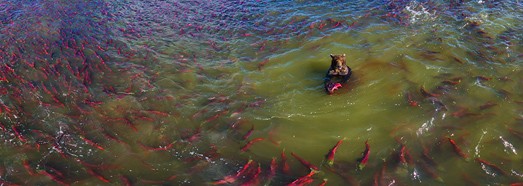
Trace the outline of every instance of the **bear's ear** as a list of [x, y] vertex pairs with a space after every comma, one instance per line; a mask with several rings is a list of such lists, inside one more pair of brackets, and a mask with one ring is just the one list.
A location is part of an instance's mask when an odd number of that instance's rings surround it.
[[342, 54], [343, 57], [347, 56], [345, 55], [347, 54]]
[[329, 57], [334, 58], [334, 55], [332, 54], [329, 55], [331, 56]]

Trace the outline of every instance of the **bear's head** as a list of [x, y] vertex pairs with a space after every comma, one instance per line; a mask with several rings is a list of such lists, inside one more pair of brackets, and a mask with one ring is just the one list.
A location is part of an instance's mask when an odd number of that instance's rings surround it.
[[330, 54], [331, 58], [332, 58], [331, 65], [331, 70], [334, 70], [338, 72], [343, 71], [346, 67], [346, 61], [345, 54], [340, 55], [336, 55]]

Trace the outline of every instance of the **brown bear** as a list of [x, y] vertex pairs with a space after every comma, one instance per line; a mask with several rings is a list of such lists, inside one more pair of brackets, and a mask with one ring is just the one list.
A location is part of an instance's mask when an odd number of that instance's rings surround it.
[[[346, 83], [350, 77], [352, 73], [351, 68], [346, 65], [346, 56], [345, 54], [337, 55], [330, 54], [331, 58], [332, 58], [331, 62], [331, 66], [327, 72], [325, 79], [325, 88], [328, 93], [331, 94], [340, 87], [341, 87], [341, 83]], [[341, 81], [339, 80], [341, 77]]]

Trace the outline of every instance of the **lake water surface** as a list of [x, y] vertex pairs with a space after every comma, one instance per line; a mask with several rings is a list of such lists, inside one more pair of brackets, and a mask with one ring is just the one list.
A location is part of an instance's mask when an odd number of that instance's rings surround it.
[[[59, 0], [3, 0], [0, 7], [0, 185], [263, 185], [311, 184], [344, 185], [506, 185], [523, 182], [523, 33], [523, 1], [324, 1], [152, 0], [148, 1], [114, 0], [67, 1]], [[353, 73], [348, 83], [331, 95], [325, 93], [323, 81], [331, 59], [328, 54], [345, 54]], [[329, 159], [328, 154], [338, 142], [334, 159]]]

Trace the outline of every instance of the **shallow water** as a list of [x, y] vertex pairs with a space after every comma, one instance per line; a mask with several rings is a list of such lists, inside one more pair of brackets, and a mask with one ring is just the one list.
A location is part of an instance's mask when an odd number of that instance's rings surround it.
[[[440, 1], [211, 1], [86, 1], [80, 2], [56, 1], [5, 1], [0, 4], [0, 71], [0, 140], [0, 185], [69, 184], [77, 185], [98, 184], [165, 185], [240, 184], [285, 185], [305, 176], [311, 171], [291, 155], [297, 155], [319, 167], [319, 171], [303, 181], [319, 184], [326, 181], [328, 185], [505, 185], [523, 181], [523, 162], [520, 153], [523, 137], [523, 103], [522, 40], [523, 4], [518, 1], [495, 2], [485, 1], [446, 2]], [[351, 79], [332, 95], [326, 94], [323, 83], [330, 61], [329, 54], [347, 54], [347, 64], [354, 70]], [[341, 139], [331, 167], [325, 159], [329, 150]], [[370, 150], [365, 168], [358, 168], [368, 143]], [[290, 165], [289, 171], [284, 169], [284, 161]]]

